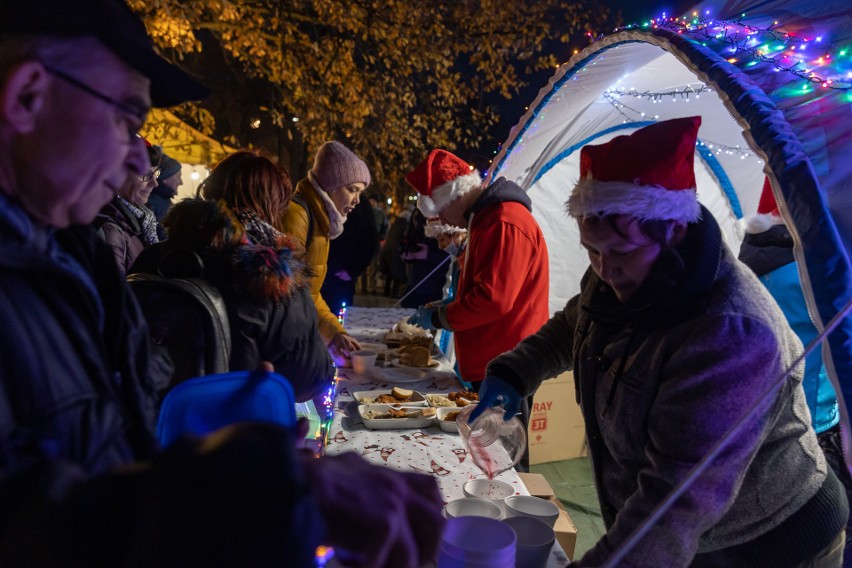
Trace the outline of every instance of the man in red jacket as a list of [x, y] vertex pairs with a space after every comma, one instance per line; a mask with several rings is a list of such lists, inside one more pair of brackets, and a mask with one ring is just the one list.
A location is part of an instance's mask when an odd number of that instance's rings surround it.
[[531, 212], [531, 200], [518, 185], [501, 177], [488, 187], [484, 187], [477, 171], [450, 152], [436, 148], [416, 169], [406, 174], [406, 181], [419, 192], [418, 206], [427, 218], [438, 217], [443, 224], [468, 229], [469, 239], [462, 265], [456, 298], [452, 303], [436, 308], [421, 307], [409, 321], [428, 329], [447, 329], [453, 331], [461, 378], [473, 384], [476, 389], [484, 378], [487, 363], [494, 357], [513, 348], [527, 336], [537, 331], [548, 319], [549, 272], [547, 247], [541, 230]]

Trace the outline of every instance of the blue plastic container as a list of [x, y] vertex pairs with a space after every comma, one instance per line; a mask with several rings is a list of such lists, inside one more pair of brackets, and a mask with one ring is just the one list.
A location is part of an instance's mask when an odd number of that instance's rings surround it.
[[277, 373], [260, 373], [241, 371], [198, 377], [186, 380], [169, 391], [162, 404], [157, 425], [157, 436], [162, 446], [166, 447], [183, 434], [203, 435], [230, 424], [247, 421], [270, 423], [292, 429], [296, 422], [296, 415], [294, 395], [290, 382]]

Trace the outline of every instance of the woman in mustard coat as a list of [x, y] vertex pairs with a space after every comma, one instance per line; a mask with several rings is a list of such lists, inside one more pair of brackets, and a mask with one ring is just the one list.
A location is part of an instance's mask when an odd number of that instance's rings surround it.
[[358, 203], [361, 195], [371, 181], [369, 170], [364, 162], [339, 142], [331, 141], [322, 145], [315, 156], [315, 162], [307, 177], [298, 182], [293, 200], [281, 219], [277, 228], [286, 234], [300, 241], [306, 248], [306, 260], [313, 272], [311, 292], [319, 317], [319, 331], [337, 365], [349, 366], [351, 352], [360, 349], [360, 343], [347, 333], [321, 296], [320, 290], [326, 275], [330, 241], [342, 233], [346, 217]]

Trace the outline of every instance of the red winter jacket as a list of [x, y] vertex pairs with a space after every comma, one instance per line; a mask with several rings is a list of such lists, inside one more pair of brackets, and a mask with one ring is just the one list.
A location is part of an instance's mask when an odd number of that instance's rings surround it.
[[463, 259], [456, 300], [441, 310], [440, 317], [454, 331], [456, 352], [461, 376], [464, 380], [474, 382], [484, 380], [486, 366], [491, 359], [513, 348], [528, 335], [536, 332], [549, 318], [549, 271], [547, 247], [541, 230], [531, 213], [530, 201], [525, 192], [515, 184], [500, 178], [486, 190], [473, 207], [466, 252]]

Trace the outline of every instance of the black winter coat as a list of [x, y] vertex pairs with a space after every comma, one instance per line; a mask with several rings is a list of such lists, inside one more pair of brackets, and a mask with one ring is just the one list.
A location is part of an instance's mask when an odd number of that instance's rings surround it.
[[[149, 371], [148, 332], [139, 307], [114, 262], [111, 252], [90, 227], [75, 227], [54, 233], [34, 227], [22, 210], [0, 193], [0, 360], [0, 566], [62, 567], [141, 566], [234, 566], [251, 557], [254, 566], [309, 566], [320, 538], [321, 521], [289, 430], [247, 425], [219, 434], [214, 443], [186, 439], [157, 456], [153, 430], [155, 389], [160, 382]], [[148, 458], [153, 459], [130, 469], [123, 467]]]
[[[318, 331], [318, 316], [310, 294], [309, 270], [296, 254], [296, 245], [282, 236], [277, 249], [252, 242], [250, 234], [245, 238], [245, 229], [222, 204], [196, 199], [186, 199], [174, 205], [166, 217], [170, 239], [144, 250], [129, 272], [156, 272], [162, 257], [174, 250], [190, 247], [201, 256], [204, 263], [204, 275], [222, 294], [228, 313], [232, 341], [229, 364], [232, 370], [253, 370], [263, 361], [271, 361], [277, 372], [292, 382], [297, 402], [314, 398], [329, 386], [334, 373], [334, 367]], [[211, 246], [214, 241], [225, 244], [220, 247]]]

